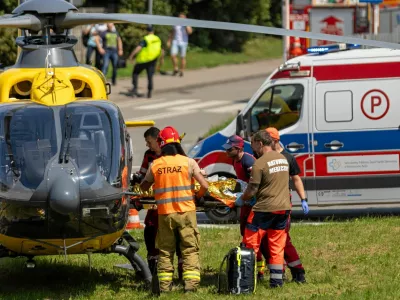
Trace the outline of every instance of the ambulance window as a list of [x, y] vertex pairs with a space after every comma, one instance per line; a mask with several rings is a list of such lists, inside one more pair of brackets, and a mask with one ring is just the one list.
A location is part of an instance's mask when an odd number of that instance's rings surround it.
[[274, 127], [280, 130], [296, 124], [299, 120], [302, 106], [304, 91], [303, 85], [299, 84], [291, 84], [289, 85], [279, 85], [271, 87], [264, 92], [253, 107], [251, 111], [251, 124], [253, 132], [270, 127]]
[[325, 92], [325, 122], [351, 122], [353, 118], [353, 110], [352, 91], [336, 91], [332, 92]]

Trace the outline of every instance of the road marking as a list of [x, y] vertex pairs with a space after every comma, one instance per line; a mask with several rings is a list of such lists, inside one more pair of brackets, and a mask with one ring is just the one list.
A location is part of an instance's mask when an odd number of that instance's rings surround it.
[[139, 99], [131, 98], [133, 99], [129, 101], [117, 102], [112, 102], [115, 104], [120, 108], [134, 107], [139, 104], [151, 102], [149, 101], [153, 102], [151, 103], [165, 101], [165, 98], [149, 99], [137, 100]]
[[237, 112], [237, 111], [242, 109], [245, 107], [246, 103], [236, 103], [238, 104], [227, 105], [215, 108], [208, 109], [204, 110], [204, 112], [211, 113], [220, 113], [233, 112], [231, 111]]
[[212, 106], [216, 106], [224, 104], [228, 104], [230, 102], [226, 100], [211, 100], [213, 101], [208, 101], [201, 103], [194, 104], [192, 105], [177, 107], [170, 108], [170, 110], [183, 111], [195, 109], [198, 109]]
[[167, 100], [167, 102], [156, 104], [152, 104], [140, 106], [139, 106], [134, 109], [143, 110], [148, 110], [164, 108], [173, 108], [174, 106], [187, 104], [201, 101], [200, 99], [178, 99], [180, 100], [171, 101]]
[[194, 113], [198, 112], [195, 110], [191, 110], [193, 111], [177, 111], [175, 112], [171, 111], [164, 113], [157, 114], [144, 116], [139, 117], [135, 118], [131, 118], [126, 121], [131, 121], [150, 120], [157, 120], [174, 117], [182, 115], [185, 115]]

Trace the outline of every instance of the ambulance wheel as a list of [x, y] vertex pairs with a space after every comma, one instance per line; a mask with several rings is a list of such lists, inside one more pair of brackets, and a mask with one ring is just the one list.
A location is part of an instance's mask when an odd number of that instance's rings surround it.
[[209, 210], [205, 212], [208, 218], [215, 223], [219, 224], [226, 223], [237, 222], [239, 214], [237, 209], [232, 209], [227, 207], [225, 208], [218, 208], [210, 210]]

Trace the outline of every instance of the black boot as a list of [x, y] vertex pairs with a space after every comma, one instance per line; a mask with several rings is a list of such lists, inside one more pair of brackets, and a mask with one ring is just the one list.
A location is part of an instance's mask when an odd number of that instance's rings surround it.
[[148, 259], [148, 264], [151, 274], [154, 275], [157, 271], [156, 266], [157, 268], [157, 261], [153, 259], [149, 260]]
[[305, 273], [304, 269], [291, 268], [291, 271], [293, 279], [292, 281], [301, 284], [306, 283], [305, 274]]
[[151, 98], [152, 96], [152, 92], [150, 91], [148, 91], [147, 96], [147, 98]]

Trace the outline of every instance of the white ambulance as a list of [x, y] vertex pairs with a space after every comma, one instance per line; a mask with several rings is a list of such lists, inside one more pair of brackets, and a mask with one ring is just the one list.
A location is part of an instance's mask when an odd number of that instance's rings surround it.
[[[282, 146], [295, 156], [300, 168], [311, 211], [315, 207], [332, 206], [399, 203], [400, 199], [400, 70], [400, 51], [387, 49], [357, 49], [360, 45], [344, 44], [337, 44], [309, 48], [309, 54], [289, 60], [270, 75], [231, 124], [219, 132], [201, 141], [189, 151], [189, 155], [197, 160], [200, 166], [208, 173], [234, 177], [235, 172], [222, 147], [229, 136], [235, 134], [240, 135], [246, 139], [245, 151], [252, 153], [249, 142], [251, 134], [272, 125], [280, 131]], [[215, 221], [222, 221], [238, 217], [234, 210], [213, 210], [206, 214]], [[300, 198], [293, 192], [293, 206], [300, 206]]]

